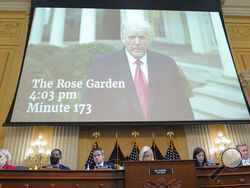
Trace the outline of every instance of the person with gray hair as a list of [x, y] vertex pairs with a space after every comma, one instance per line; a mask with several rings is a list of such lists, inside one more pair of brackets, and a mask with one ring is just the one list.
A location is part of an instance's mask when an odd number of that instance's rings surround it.
[[[149, 46], [152, 41], [152, 28], [149, 22], [142, 20], [125, 20], [121, 27], [120, 35], [124, 47], [120, 50], [99, 56], [94, 59], [87, 77], [82, 97], [82, 104], [91, 104], [91, 112], [79, 117], [80, 120], [95, 121], [142, 121], [146, 120], [153, 121], [194, 120], [193, 114], [187, 93], [175, 62], [171, 57], [149, 50]], [[90, 81], [96, 83], [91, 85]]]
[[140, 59], [141, 58], [146, 54], [148, 47], [152, 40], [152, 29], [148, 22], [144, 21], [137, 22], [129, 20], [127, 20], [122, 24], [121, 31], [121, 39], [123, 43], [125, 46], [127, 55], [130, 55], [136, 59]]
[[16, 167], [8, 164], [11, 159], [11, 155], [9, 151], [6, 149], [0, 149], [0, 167], [4, 169], [17, 169]]
[[148, 146], [144, 146], [141, 150], [139, 156], [139, 160], [142, 161], [150, 161], [154, 160], [154, 155], [152, 149]]

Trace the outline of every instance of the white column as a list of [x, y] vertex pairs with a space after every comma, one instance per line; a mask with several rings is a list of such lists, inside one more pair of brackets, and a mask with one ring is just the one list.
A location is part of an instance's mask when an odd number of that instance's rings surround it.
[[187, 11], [186, 14], [187, 21], [191, 42], [193, 52], [198, 53], [205, 54], [203, 53], [208, 53], [211, 51], [212, 47], [212, 43], [211, 41], [213, 36], [211, 34], [210, 29], [208, 24], [206, 24], [207, 22], [205, 13], [200, 13]]
[[177, 44], [187, 44], [186, 39], [184, 27], [182, 21], [181, 13], [178, 11], [169, 11], [171, 12], [167, 12], [164, 16], [164, 20], [166, 20], [166, 22], [164, 22], [164, 26], [166, 37], [168, 43]]
[[96, 10], [94, 9], [82, 9], [81, 21], [80, 30], [80, 35], [79, 42], [80, 44], [94, 42], [96, 39]]
[[40, 8], [36, 8], [35, 10], [35, 14], [32, 24], [32, 28], [31, 32], [32, 31], [30, 35], [29, 44], [40, 44], [42, 41], [43, 32], [44, 20], [44, 9]]
[[144, 13], [144, 11], [142, 10], [126, 10], [126, 20], [137, 20], [135, 21], [145, 20]]
[[9, 150], [9, 151], [11, 154], [12, 158], [9, 164], [16, 166], [25, 166], [25, 157], [30, 146], [31, 141], [33, 134], [33, 127], [28, 126], [26, 127], [9, 127], [6, 135], [3, 148]]
[[66, 13], [66, 9], [64, 8], [55, 8], [52, 23], [50, 37], [50, 42], [48, 42], [52, 45], [61, 46], [63, 45], [64, 31], [65, 21]]
[[55, 149], [56, 148], [61, 150], [62, 152], [62, 159], [60, 162], [60, 163], [69, 167], [70, 169], [75, 170], [77, 167], [78, 144], [79, 134], [79, 127], [77, 126], [55, 126], [53, 129], [52, 148], [53, 149]]
[[235, 69], [232, 58], [230, 52], [225, 35], [224, 29], [223, 29], [219, 14], [215, 13], [210, 13], [212, 22], [214, 29], [215, 36], [217, 41], [217, 44], [221, 61], [223, 69], [223, 73], [225, 76], [234, 77], [236, 78], [237, 77]]

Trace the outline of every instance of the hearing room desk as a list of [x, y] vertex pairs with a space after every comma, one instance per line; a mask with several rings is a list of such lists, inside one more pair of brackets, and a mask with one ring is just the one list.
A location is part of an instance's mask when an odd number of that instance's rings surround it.
[[0, 188], [124, 188], [124, 171], [108, 170], [82, 171], [70, 170], [72, 171], [54, 170], [40, 170], [0, 170]]
[[211, 188], [226, 187], [249, 188], [250, 186], [250, 166], [241, 166], [241, 167], [234, 169], [230, 169], [226, 168], [215, 178], [216, 179], [210, 180], [209, 176], [218, 168], [216, 167], [196, 168], [197, 174], [198, 184], [200, 188]]
[[[105, 170], [85, 171], [71, 170], [73, 171], [51, 170], [0, 170], [0, 188], [126, 188], [125, 182], [128, 181], [124, 178], [130, 178], [125, 175], [126, 170]], [[196, 183], [198, 180], [198, 187], [206, 188], [211, 187], [250, 187], [250, 166], [245, 166], [234, 170], [225, 169], [214, 181], [209, 181], [209, 175], [216, 169], [215, 167], [205, 168], [196, 168]], [[141, 188], [146, 187], [160, 187], [160, 185], [155, 184], [153, 185], [140, 185]], [[142, 177], [143, 175], [139, 176], [141, 177], [134, 176], [131, 182], [136, 184], [137, 179]], [[168, 186], [171, 187], [179, 187], [183, 188], [187, 187], [183, 180], [181, 186]], [[158, 179], [162, 179], [160, 175]], [[129, 186], [129, 188], [135, 188], [133, 187]]]

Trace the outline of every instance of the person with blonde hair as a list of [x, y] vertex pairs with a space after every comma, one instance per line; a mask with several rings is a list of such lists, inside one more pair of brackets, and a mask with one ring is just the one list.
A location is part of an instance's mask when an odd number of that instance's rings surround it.
[[242, 158], [242, 165], [245, 166], [250, 165], [250, 158], [248, 149], [248, 145], [244, 142], [242, 142], [238, 144], [237, 143], [236, 148], [241, 152]]
[[9, 151], [6, 149], [1, 149], [0, 152], [0, 167], [4, 169], [17, 169], [16, 167], [8, 164], [11, 159], [11, 155]]
[[141, 150], [139, 156], [139, 160], [142, 161], [150, 161], [154, 160], [154, 155], [152, 149], [148, 146], [144, 146]]

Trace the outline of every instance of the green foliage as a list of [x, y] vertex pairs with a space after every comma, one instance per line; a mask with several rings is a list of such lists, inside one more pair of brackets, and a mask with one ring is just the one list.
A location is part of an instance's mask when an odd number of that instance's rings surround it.
[[[99, 55], [115, 50], [116, 49], [106, 44], [100, 43], [90, 43], [88, 44], [78, 44], [65, 47], [58, 47], [47, 45], [39, 45], [35, 46], [33, 45], [29, 46], [27, 54], [27, 64], [26, 69], [31, 69], [30, 73], [31, 72], [35, 71], [35, 75], [42, 75], [46, 70], [51, 72], [54, 79], [60, 78], [64, 78], [70, 80], [83, 80], [83, 75], [87, 74], [89, 68], [93, 58]], [[38, 73], [40, 69], [40, 74]]]
[[[22, 81], [20, 82], [19, 93], [20, 98], [16, 101], [20, 101], [16, 105], [17, 110], [16, 113], [22, 112], [19, 115], [23, 114], [23, 108], [28, 109], [28, 103], [32, 101], [28, 99], [33, 91], [39, 92], [48, 91], [55, 91], [55, 100], [50, 102], [43, 100], [43, 104], [53, 104], [58, 103], [58, 92], [63, 91], [71, 91], [66, 89], [59, 89], [55, 87], [57, 79], [62, 79], [72, 81], [84, 81], [92, 61], [96, 56], [110, 52], [115, 50], [115, 48], [106, 44], [95, 42], [97, 43], [82, 44], [78, 44], [65, 47], [59, 47], [48, 45], [29, 45], [27, 50], [26, 55], [23, 71]], [[47, 89], [42, 88], [38, 89], [33, 87], [32, 80], [34, 79], [43, 79], [46, 81], [53, 81], [54, 87], [50, 89], [46, 88]], [[40, 114], [32, 116], [28, 115], [26, 120], [33, 121], [29, 119], [31, 117], [35, 119], [41, 119], [45, 117], [49, 119], [50, 114]], [[78, 94], [77, 101], [72, 100], [72, 104], [77, 104], [81, 99], [81, 95], [83, 88], [73, 90]], [[66, 117], [70, 115], [69, 113], [65, 114], [62, 114], [61, 121], [69, 119], [74, 117]], [[53, 117], [53, 114], [50, 115]]]

